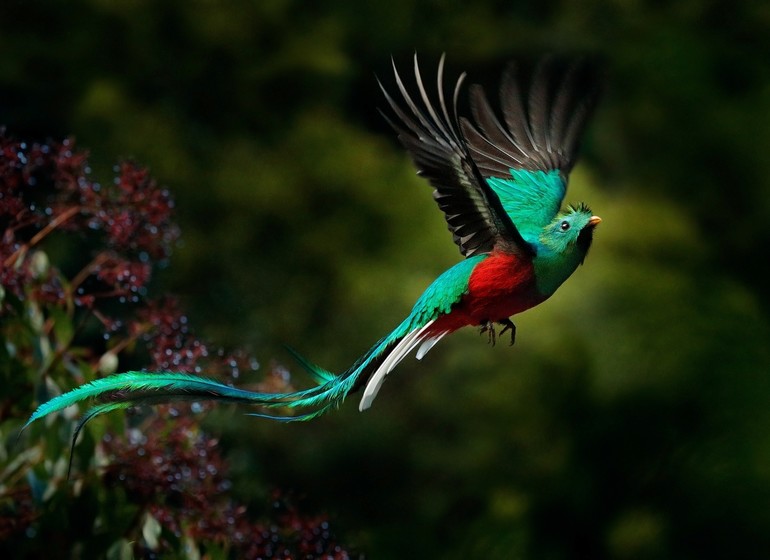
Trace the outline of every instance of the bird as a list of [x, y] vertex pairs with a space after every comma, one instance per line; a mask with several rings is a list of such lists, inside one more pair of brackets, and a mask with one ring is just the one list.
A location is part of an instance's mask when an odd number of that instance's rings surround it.
[[500, 87], [500, 120], [481, 85], [472, 85], [467, 90], [470, 115], [459, 115], [458, 105], [467, 74], [462, 72], [451, 91], [444, 86], [445, 55], [439, 59], [434, 97], [427, 92], [416, 53], [414, 57], [414, 89], [410, 92], [393, 61], [392, 65], [397, 94], [393, 94], [378, 80], [389, 110], [381, 112], [414, 162], [418, 174], [433, 187], [433, 196], [463, 259], [438, 276], [419, 297], [407, 317], [342, 373], [334, 374], [288, 349], [316, 384], [312, 388], [276, 394], [249, 391], [197, 375], [175, 372], [126, 372], [94, 380], [43, 403], [32, 414], [24, 427], [50, 414], [86, 400], [95, 399], [96, 403], [82, 416], [74, 432], [72, 446], [84, 425], [97, 415], [141, 404], [200, 399], [260, 406], [249, 415], [289, 422], [310, 420], [340, 406], [349, 394], [362, 390], [359, 411], [369, 409], [389, 373], [413, 351], [419, 360], [447, 335], [465, 326], [477, 327], [493, 343], [507, 331], [513, 345], [517, 330], [511, 318], [547, 300], [584, 262], [600, 220], [584, 202], [562, 208], [570, 172], [574, 166], [581, 137], [599, 96], [599, 80], [593, 64], [585, 60], [563, 61], [547, 56], [537, 64], [528, 83], [521, 83], [521, 65], [511, 61], [503, 72]]

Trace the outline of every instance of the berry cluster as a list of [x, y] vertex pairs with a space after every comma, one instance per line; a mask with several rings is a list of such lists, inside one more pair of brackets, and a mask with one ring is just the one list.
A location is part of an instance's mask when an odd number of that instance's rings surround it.
[[[105, 483], [124, 488], [133, 501], [157, 520], [162, 527], [177, 539], [187, 534], [198, 542], [214, 543], [242, 558], [321, 558], [340, 560], [349, 558], [348, 553], [336, 540], [325, 517], [304, 515], [279, 491], [274, 492], [269, 520], [256, 521], [248, 515], [245, 507], [240, 505], [229, 496], [231, 484], [227, 477], [227, 465], [219, 453], [217, 441], [202, 434], [194, 418], [171, 407], [164, 407], [168, 414], [177, 419], [171, 424], [159, 416], [154, 417], [145, 430], [131, 432], [127, 440], [106, 436], [103, 443], [109, 462], [105, 472]], [[159, 545], [169, 547], [161, 537]]]
[[[112, 183], [106, 186], [91, 180], [86, 152], [75, 150], [74, 142], [68, 139], [58, 143], [30, 144], [12, 139], [0, 128], [0, 261], [0, 281], [5, 290], [16, 297], [25, 297], [29, 286], [35, 285], [47, 302], [70, 303], [89, 308], [99, 299], [110, 298], [138, 301], [151, 277], [152, 263], [167, 259], [180, 231], [172, 220], [173, 201], [168, 191], [159, 187], [146, 170], [131, 162], [123, 162], [116, 169], [117, 175]], [[48, 267], [47, 256], [36, 250], [47, 237], [64, 232], [74, 234], [78, 248], [93, 249], [80, 252], [90, 257], [65, 287]]]

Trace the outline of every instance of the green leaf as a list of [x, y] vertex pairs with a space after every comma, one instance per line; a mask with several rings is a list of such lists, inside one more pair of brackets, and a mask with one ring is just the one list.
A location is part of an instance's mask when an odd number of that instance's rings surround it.
[[160, 524], [150, 513], [146, 513], [145, 516], [142, 528], [142, 535], [148, 547], [153, 550], [157, 550], [159, 543], [159, 538], [162, 528]]
[[107, 560], [133, 560], [133, 549], [131, 543], [126, 539], [118, 539], [107, 551], [106, 556]]

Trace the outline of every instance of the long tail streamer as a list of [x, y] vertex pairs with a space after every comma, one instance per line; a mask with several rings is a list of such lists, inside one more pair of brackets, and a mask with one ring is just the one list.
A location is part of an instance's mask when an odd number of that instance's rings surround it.
[[293, 350], [288, 350], [318, 385], [308, 389], [287, 393], [265, 393], [236, 388], [207, 378], [184, 373], [166, 372], [128, 372], [97, 379], [56, 397], [38, 407], [25, 424], [24, 429], [38, 419], [89, 399], [98, 401], [82, 417], [76, 428], [75, 438], [89, 420], [101, 414], [142, 404], [155, 404], [192, 400], [215, 401], [251, 405], [271, 409], [305, 409], [301, 414], [289, 414], [250, 413], [250, 415], [286, 422], [306, 421], [317, 417], [342, 403], [348, 394], [358, 389], [369, 379], [360, 409], [369, 407], [385, 377], [407, 354], [422, 343], [424, 347], [418, 354], [421, 359], [426, 349], [442, 336], [430, 332], [428, 328], [432, 322], [414, 328], [411, 316], [386, 337], [379, 341], [347, 370], [338, 376], [310, 362]]

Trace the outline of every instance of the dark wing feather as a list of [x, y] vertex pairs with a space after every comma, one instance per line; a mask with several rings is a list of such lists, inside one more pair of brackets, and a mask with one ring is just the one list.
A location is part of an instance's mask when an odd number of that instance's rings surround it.
[[[526, 115], [523, 96], [518, 82], [515, 78], [516, 74], [515, 62], [511, 62], [503, 76], [500, 87], [500, 96], [505, 122], [512, 135], [515, 145], [525, 154], [534, 151], [534, 140], [526, 119], [519, 118], [522, 115]], [[486, 101], [482, 90], [478, 85], [475, 95], [478, 99]]]
[[598, 85], [593, 66], [584, 62], [574, 63], [566, 69], [551, 58], [546, 58], [537, 66], [525, 98], [517, 79], [518, 67], [511, 63], [504, 74], [500, 89], [500, 95], [504, 126], [493, 111], [482, 88], [478, 86], [471, 87], [470, 96], [473, 123], [463, 119], [461, 125], [472, 155], [483, 177], [508, 177], [510, 169], [540, 170], [544, 171], [559, 170], [565, 177], [574, 165], [580, 137], [598, 97]]
[[[535, 149], [539, 152], [543, 151], [548, 154], [552, 153], [550, 142], [550, 134], [548, 114], [549, 106], [549, 85], [548, 80], [550, 76], [548, 72], [549, 59], [547, 59], [538, 65], [532, 80], [528, 100], [528, 107], [529, 123]], [[525, 116], [527, 113], [516, 113], [521, 116]], [[510, 115], [506, 119], [511, 120]]]
[[505, 244], [507, 249], [530, 256], [534, 250], [523, 239], [503, 208], [498, 197], [487, 184], [472, 158], [467, 144], [461, 132], [456, 109], [458, 96], [465, 74], [460, 76], [454, 90], [451, 111], [445, 100], [443, 81], [444, 57], [440, 60], [438, 72], [438, 111], [433, 105], [424, 86], [415, 54], [414, 69], [420, 104], [410, 96], [394, 64], [393, 67], [396, 83], [406, 108], [399, 105], [379, 83], [386, 100], [400, 122], [396, 122], [384, 115], [386, 119], [396, 131], [401, 142], [410, 154], [421, 176], [425, 177], [434, 188], [434, 198], [443, 212], [455, 242], [465, 257], [491, 251], [496, 245]]

